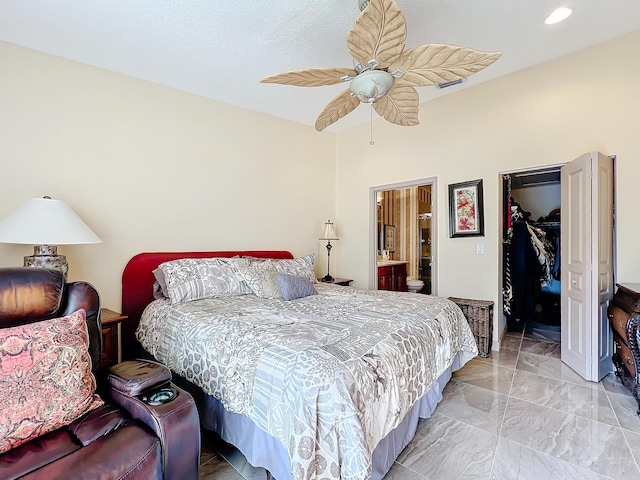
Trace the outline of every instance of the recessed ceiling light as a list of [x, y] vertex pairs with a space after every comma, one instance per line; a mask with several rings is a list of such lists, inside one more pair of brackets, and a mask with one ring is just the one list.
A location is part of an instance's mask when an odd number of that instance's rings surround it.
[[550, 15], [545, 19], [545, 24], [549, 25], [558, 23], [564, 20], [571, 15], [572, 11], [569, 7], [559, 7]]

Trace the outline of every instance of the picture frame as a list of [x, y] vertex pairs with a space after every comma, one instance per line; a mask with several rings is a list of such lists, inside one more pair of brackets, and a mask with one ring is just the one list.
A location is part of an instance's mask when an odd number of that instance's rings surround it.
[[449, 185], [449, 212], [450, 238], [476, 236], [484, 236], [483, 188], [482, 178], [478, 180], [468, 181]]
[[395, 252], [396, 248], [396, 229], [395, 225], [390, 225], [386, 224], [384, 227], [384, 250], [391, 252]]

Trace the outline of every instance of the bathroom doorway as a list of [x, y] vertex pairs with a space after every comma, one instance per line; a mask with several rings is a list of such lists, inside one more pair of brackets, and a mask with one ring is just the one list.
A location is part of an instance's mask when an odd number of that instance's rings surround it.
[[[425, 294], [437, 294], [436, 257], [436, 229], [437, 221], [435, 200], [437, 197], [435, 177], [406, 182], [370, 187], [370, 289], [389, 289], [415, 292]], [[394, 277], [405, 275], [407, 279], [395, 278], [390, 282], [379, 276], [388, 273], [386, 267], [392, 267]]]

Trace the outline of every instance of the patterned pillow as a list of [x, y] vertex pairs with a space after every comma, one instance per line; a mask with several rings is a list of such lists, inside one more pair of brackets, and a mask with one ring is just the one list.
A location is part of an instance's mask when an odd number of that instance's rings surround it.
[[166, 281], [164, 274], [160, 268], [157, 268], [152, 271], [155, 279], [153, 287], [153, 293], [155, 299], [165, 298], [169, 297], [167, 288]]
[[0, 412], [0, 454], [32, 439], [69, 424], [84, 414], [102, 405], [103, 401], [95, 394], [96, 382], [91, 372], [91, 360], [88, 350], [89, 343], [84, 310], [79, 310], [68, 316], [0, 330]]
[[282, 296], [276, 277], [278, 273], [273, 264], [271, 258], [263, 261], [254, 262], [238, 268], [239, 276], [246, 282], [253, 292], [258, 297], [267, 299], [274, 298], [281, 298]]
[[163, 274], [166, 282], [168, 296], [172, 304], [184, 301], [190, 301], [205, 298], [247, 294], [253, 292], [242, 280], [238, 274], [238, 268], [249, 263], [247, 259], [233, 257], [235, 258], [186, 258], [162, 263], [159, 267]]
[[277, 279], [283, 299], [286, 300], [291, 300], [317, 294], [317, 292], [312, 283], [306, 278], [295, 275], [283, 274], [278, 274]]
[[275, 259], [271, 261], [278, 273], [300, 276], [305, 278], [313, 283], [317, 283], [317, 279], [315, 273], [315, 253], [294, 259]]

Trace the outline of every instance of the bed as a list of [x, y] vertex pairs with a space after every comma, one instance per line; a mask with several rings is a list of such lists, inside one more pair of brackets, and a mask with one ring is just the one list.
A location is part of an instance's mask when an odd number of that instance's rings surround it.
[[[263, 467], [277, 480], [295, 480], [312, 478], [356, 480], [381, 479], [414, 436], [419, 418], [428, 418], [442, 398], [442, 392], [453, 372], [477, 354], [477, 347], [467, 322], [458, 306], [444, 298], [400, 292], [374, 291], [314, 282], [313, 255], [295, 258], [287, 251], [201, 252], [142, 253], [132, 258], [123, 271], [122, 313], [130, 317], [123, 335], [124, 352], [130, 352], [138, 341], [146, 354], [168, 366], [178, 377], [186, 379], [201, 395], [196, 395], [203, 428], [217, 432], [221, 438], [237, 447], [252, 465]], [[190, 276], [194, 268], [230, 268], [232, 273], [207, 270], [216, 279], [229, 274], [223, 286], [224, 294], [203, 280], [194, 288]], [[158, 295], [157, 271], [166, 272], [170, 291]]]

